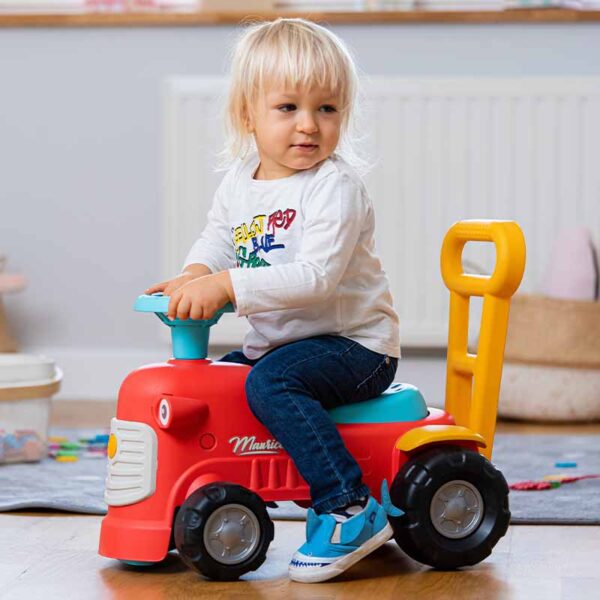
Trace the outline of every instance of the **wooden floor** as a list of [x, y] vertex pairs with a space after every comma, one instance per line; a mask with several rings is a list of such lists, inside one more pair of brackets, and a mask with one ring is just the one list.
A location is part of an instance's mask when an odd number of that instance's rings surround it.
[[[600, 598], [600, 527], [584, 526], [512, 526], [487, 560], [475, 567], [458, 572], [447, 573], [430, 570], [406, 557], [394, 543], [390, 542], [333, 582], [311, 585], [293, 583], [286, 578], [287, 565], [291, 554], [303, 541], [304, 523], [277, 521], [275, 538], [270, 548], [267, 561], [259, 570], [234, 583], [207, 582], [184, 567], [175, 556], [170, 556], [161, 567], [148, 571], [138, 571], [122, 566], [118, 562], [100, 557], [96, 552], [101, 518], [53, 513], [16, 512], [0, 515], [0, 600], [72, 599], [81, 600], [138, 598], [142, 600], [204, 598], [216, 599], [279, 598], [334, 600], [349, 598], [411, 598], [477, 600], [513, 599], [536, 600]], [[52, 419], [55, 425], [89, 427], [105, 424], [114, 412], [114, 406], [104, 403], [56, 403]], [[600, 432], [600, 424], [577, 426], [524, 425], [516, 423], [500, 423], [498, 430], [506, 432], [591, 434]]]

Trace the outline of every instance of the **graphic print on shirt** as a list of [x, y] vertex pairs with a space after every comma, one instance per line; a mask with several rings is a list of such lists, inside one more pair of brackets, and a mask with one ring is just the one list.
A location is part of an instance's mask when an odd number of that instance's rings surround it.
[[284, 210], [277, 210], [269, 215], [263, 214], [256, 215], [249, 224], [245, 223], [232, 228], [232, 234], [236, 255], [237, 267], [252, 268], [272, 265], [264, 256], [268, 253], [286, 248], [283, 243], [277, 243], [277, 231], [289, 229], [296, 217], [296, 210], [289, 208]]

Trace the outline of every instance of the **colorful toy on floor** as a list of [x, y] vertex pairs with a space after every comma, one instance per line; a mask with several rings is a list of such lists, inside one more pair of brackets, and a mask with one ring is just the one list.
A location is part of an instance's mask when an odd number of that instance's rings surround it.
[[[175, 548], [183, 562], [209, 578], [232, 581], [262, 565], [275, 530], [265, 507], [286, 499], [310, 506], [310, 491], [287, 453], [250, 412], [244, 392], [250, 366], [206, 360], [209, 330], [231, 306], [221, 309], [210, 320], [169, 320], [166, 316], [169, 298], [161, 296], [140, 296], [134, 305], [137, 311], [154, 312], [172, 331], [174, 359], [135, 370], [122, 382], [116, 416], [111, 423], [105, 496], [109, 512], [102, 522], [99, 554], [141, 567], [160, 562]], [[378, 398], [329, 411], [344, 441], [364, 472], [364, 481], [378, 500], [387, 480], [391, 482], [390, 501], [405, 514], [389, 518], [397, 544], [414, 559], [443, 570], [476, 564], [488, 556], [509, 525], [508, 487], [503, 475], [490, 463], [510, 299], [520, 284], [525, 264], [525, 242], [518, 224], [508, 221], [465, 221], [454, 224], [443, 241], [441, 260], [442, 277], [450, 291], [450, 313], [445, 410], [427, 407], [419, 390], [412, 385], [395, 383]], [[463, 273], [462, 250], [468, 241], [495, 243], [497, 264], [491, 277]], [[467, 352], [470, 296], [483, 296], [483, 313], [477, 355]]]
[[551, 476], [547, 476], [541, 481], [526, 481], [514, 483], [509, 485], [509, 489], [517, 491], [540, 491], [558, 488], [559, 487], [564, 484], [572, 483], [583, 480], [600, 478], [600, 475], [584, 475], [578, 476], [555, 475]]
[[86, 459], [105, 459], [107, 456], [107, 450], [109, 434], [97, 434], [91, 438], [82, 438], [75, 442], [69, 441], [67, 437], [60, 436], [48, 437], [48, 456], [55, 459], [58, 462], [75, 462], [81, 458]]

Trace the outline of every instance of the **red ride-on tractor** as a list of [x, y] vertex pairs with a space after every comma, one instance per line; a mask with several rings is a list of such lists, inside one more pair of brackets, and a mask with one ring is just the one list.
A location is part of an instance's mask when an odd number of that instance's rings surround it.
[[[275, 528], [265, 508], [279, 501], [294, 501], [305, 506], [310, 504], [309, 488], [282, 447], [251, 413], [245, 398], [245, 381], [251, 367], [207, 360], [208, 331], [230, 307], [226, 307], [209, 320], [167, 320], [167, 296], [140, 296], [135, 310], [155, 312], [172, 330], [174, 358], [163, 363], [147, 365], [129, 374], [120, 388], [116, 418], [111, 421], [105, 498], [109, 508], [102, 523], [99, 552], [135, 566], [160, 562], [175, 548], [184, 562], [207, 577], [220, 580], [233, 580], [263, 564]], [[427, 407], [417, 387], [396, 383], [379, 397], [329, 411], [345, 443], [361, 467], [365, 482], [379, 500], [383, 480], [391, 481], [391, 502], [405, 514], [390, 518], [396, 542], [412, 558], [442, 570], [475, 564], [486, 558], [509, 524], [508, 489], [504, 476], [490, 463], [510, 298], [519, 286], [525, 265], [525, 240], [516, 222], [466, 221], [455, 224], [444, 238], [441, 266], [443, 278], [451, 293], [445, 410]], [[463, 273], [462, 251], [466, 241], [492, 241], [496, 247], [496, 265], [491, 277]], [[484, 297], [477, 355], [467, 351], [469, 300], [471, 295]]]

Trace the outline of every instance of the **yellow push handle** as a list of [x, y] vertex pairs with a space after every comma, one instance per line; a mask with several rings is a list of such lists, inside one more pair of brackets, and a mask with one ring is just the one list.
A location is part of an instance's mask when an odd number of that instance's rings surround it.
[[[489, 294], [504, 298], [510, 298], [518, 288], [523, 276], [525, 261], [525, 243], [522, 231], [518, 224], [512, 221], [473, 221], [459, 221], [452, 226], [445, 237], [442, 248], [441, 261], [442, 276], [446, 285], [450, 290], [460, 294], [482, 296]], [[494, 273], [490, 276], [464, 274], [462, 266], [462, 251], [468, 241], [485, 241], [494, 242], [496, 247], [496, 263]]]
[[[445, 409], [454, 416], [456, 423], [482, 435], [488, 445], [481, 452], [491, 459], [496, 422], [498, 401], [509, 313], [510, 299], [520, 284], [524, 272], [526, 251], [524, 235], [518, 224], [512, 221], [477, 221], [460, 221], [453, 225], [446, 235], [442, 246], [441, 259], [442, 278], [450, 291], [450, 308]], [[491, 276], [464, 274], [462, 264], [462, 254], [465, 244], [470, 241], [492, 241], [496, 248], [496, 265]], [[477, 355], [468, 352], [469, 300], [471, 296], [483, 296], [483, 307]]]

